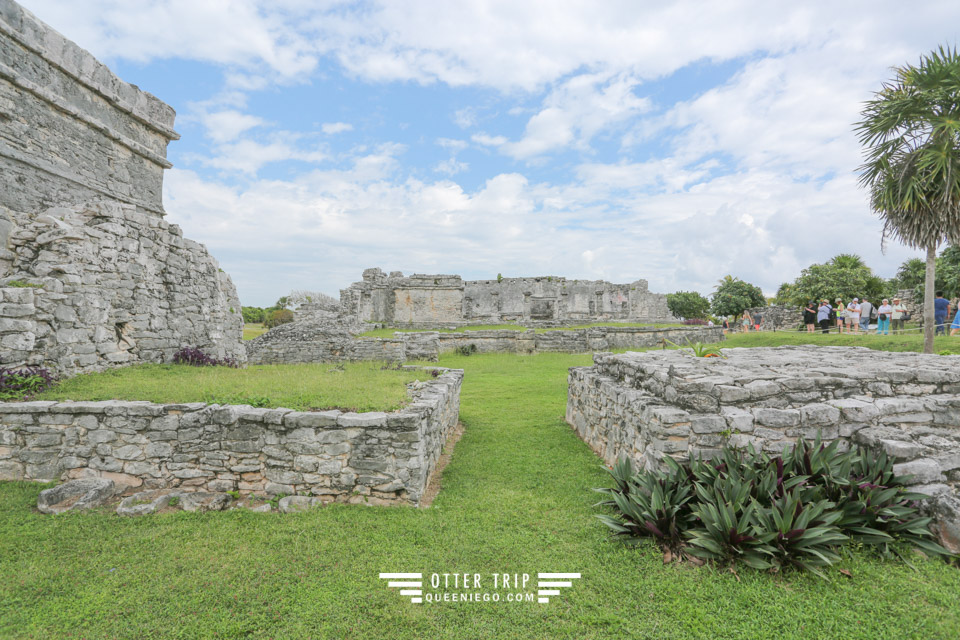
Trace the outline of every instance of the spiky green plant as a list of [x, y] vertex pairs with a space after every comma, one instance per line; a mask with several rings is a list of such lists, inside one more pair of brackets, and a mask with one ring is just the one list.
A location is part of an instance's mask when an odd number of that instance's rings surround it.
[[596, 490], [611, 497], [597, 504], [616, 508], [616, 518], [603, 514], [596, 516], [617, 535], [632, 543], [650, 535], [663, 546], [676, 551], [681, 547], [683, 530], [688, 526], [692, 516], [688, 503], [693, 496], [693, 486], [685, 469], [671, 459], [666, 471], [653, 471], [634, 474], [629, 458], [623, 458], [610, 471], [617, 487]]

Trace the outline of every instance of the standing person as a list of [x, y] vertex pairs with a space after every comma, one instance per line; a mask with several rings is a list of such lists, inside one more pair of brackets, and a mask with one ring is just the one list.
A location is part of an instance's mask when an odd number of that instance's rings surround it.
[[762, 315], [759, 310], [753, 314], [752, 318], [754, 326], [756, 331], [760, 331], [760, 327], [762, 320]]
[[835, 301], [836, 324], [839, 333], [843, 333], [843, 326], [845, 319], [846, 313], [846, 309], [842, 301], [842, 298], [837, 298]]
[[861, 310], [858, 297], [854, 297], [850, 304], [846, 307], [846, 315], [845, 322], [848, 334], [852, 331], [855, 334], [859, 334]]
[[803, 310], [803, 321], [806, 327], [807, 332], [812, 333], [814, 332], [817, 321], [817, 305], [813, 300], [809, 300]]
[[956, 335], [959, 330], [960, 332], [960, 302], [959, 300], [957, 306], [957, 310], [955, 313], [953, 322], [951, 325], [951, 330], [949, 335], [952, 336]]
[[817, 318], [819, 324], [824, 334], [828, 334], [830, 330], [830, 324], [831, 322], [830, 317], [833, 310], [826, 299], [823, 299], [818, 309]]
[[904, 321], [907, 311], [906, 307], [901, 302], [900, 298], [895, 297], [893, 301], [891, 319], [893, 332], [894, 334], [901, 333], [904, 328]]
[[860, 324], [860, 329], [865, 332], [869, 332], [869, 326], [872, 314], [874, 313], [874, 306], [868, 300], [864, 299], [860, 304], [861, 311]]
[[938, 291], [934, 302], [935, 320], [935, 335], [945, 335], [945, 329], [944, 324], [949, 313], [949, 301], [944, 298], [942, 291]]
[[883, 299], [881, 304], [877, 310], [878, 316], [877, 335], [888, 335], [891, 322], [891, 317], [894, 312], [894, 308], [889, 304], [887, 299]]
[[751, 323], [752, 323], [752, 319], [748, 311], [745, 310], [741, 318], [741, 322], [743, 327], [744, 334], [745, 333], [749, 332]]

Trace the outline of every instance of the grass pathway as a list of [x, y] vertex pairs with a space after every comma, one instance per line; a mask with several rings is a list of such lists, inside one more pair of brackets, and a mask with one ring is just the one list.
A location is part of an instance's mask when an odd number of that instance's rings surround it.
[[[23, 483], [0, 483], [0, 637], [101, 637], [174, 638], [224, 637], [327, 638], [518, 638], [885, 637], [953, 638], [960, 636], [960, 571], [941, 562], [916, 559], [917, 570], [854, 553], [842, 562], [853, 578], [832, 571], [828, 581], [793, 573], [776, 577], [747, 570], [738, 576], [718, 570], [664, 564], [652, 543], [631, 550], [610, 540], [591, 506], [598, 499], [589, 489], [607, 482], [599, 461], [563, 422], [567, 367], [588, 364], [590, 356], [486, 354], [443, 358], [442, 365], [466, 368], [461, 417], [467, 428], [443, 477], [443, 488], [430, 510], [334, 506], [294, 515], [180, 513], [124, 520], [106, 512], [50, 517], [31, 512], [39, 487]], [[584, 578], [548, 605], [461, 603], [411, 605], [376, 577], [384, 571], [464, 573], [578, 571]]]

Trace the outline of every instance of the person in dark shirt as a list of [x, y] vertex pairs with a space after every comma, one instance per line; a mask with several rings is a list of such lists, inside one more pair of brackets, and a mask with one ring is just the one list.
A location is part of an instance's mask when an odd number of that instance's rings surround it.
[[942, 291], [938, 291], [934, 302], [935, 320], [935, 327], [936, 325], [935, 335], [945, 335], [945, 322], [949, 313], [949, 301], [944, 298]]
[[817, 315], [818, 309], [816, 304], [813, 300], [809, 300], [803, 310], [803, 321], [806, 327], [807, 332], [812, 333], [815, 331], [815, 327], [817, 323]]

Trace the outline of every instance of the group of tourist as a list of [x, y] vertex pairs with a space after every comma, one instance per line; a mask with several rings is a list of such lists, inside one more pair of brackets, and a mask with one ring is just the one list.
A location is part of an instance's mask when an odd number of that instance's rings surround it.
[[843, 298], [836, 298], [834, 306], [828, 300], [823, 298], [818, 304], [813, 300], [808, 301], [803, 310], [803, 319], [807, 332], [814, 333], [818, 328], [824, 333], [829, 333], [834, 325], [839, 333], [849, 333], [856, 334], [869, 332], [871, 320], [875, 317], [877, 322], [876, 334], [888, 335], [892, 329], [895, 334], [903, 331], [905, 321], [909, 319], [908, 311], [899, 298], [894, 297], [892, 305], [887, 298], [882, 299], [881, 304], [877, 306], [865, 299], [862, 301], [855, 296], [849, 304], [844, 304]]
[[[876, 335], [886, 335], [900, 333], [905, 330], [905, 324], [910, 318], [910, 313], [899, 297], [883, 298], [879, 305], [855, 297], [848, 303], [838, 296], [831, 305], [829, 299], [809, 300], [803, 309], [803, 323], [810, 334], [818, 331], [829, 333], [833, 330], [839, 333], [857, 334], [870, 332], [871, 324], [876, 323]], [[938, 291], [934, 303], [935, 335], [946, 335], [946, 327], [953, 314], [950, 330], [950, 336], [960, 334], [960, 300], [953, 304]], [[736, 320], [734, 315], [723, 319], [722, 325], [725, 334], [729, 330], [760, 331], [763, 317], [759, 310], [752, 311], [747, 310]]]

